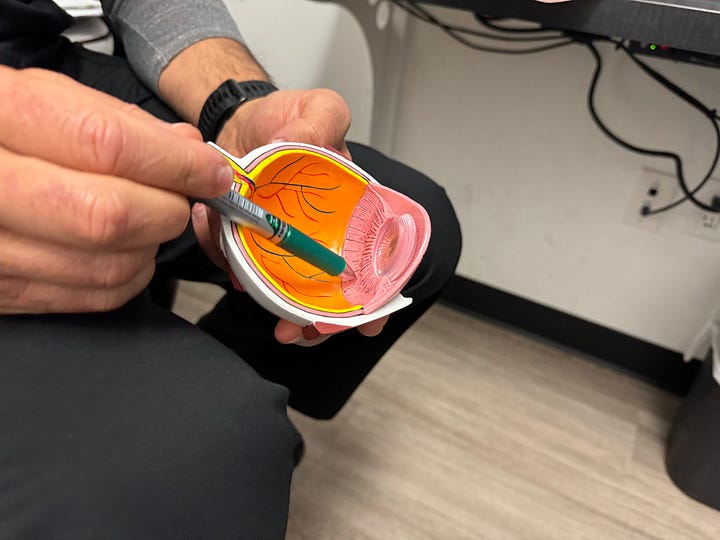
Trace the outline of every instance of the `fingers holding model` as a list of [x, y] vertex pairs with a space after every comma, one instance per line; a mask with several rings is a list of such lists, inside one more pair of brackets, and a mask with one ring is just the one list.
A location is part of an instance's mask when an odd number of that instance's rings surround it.
[[101, 311], [119, 307], [145, 288], [154, 271], [154, 257], [159, 244], [180, 235], [190, 217], [186, 196], [215, 197], [227, 191], [233, 175], [222, 158], [203, 144], [194, 128], [167, 125], [138, 109], [76, 83], [65, 77], [44, 71], [0, 68], [0, 185], [0, 244], [0, 314]]

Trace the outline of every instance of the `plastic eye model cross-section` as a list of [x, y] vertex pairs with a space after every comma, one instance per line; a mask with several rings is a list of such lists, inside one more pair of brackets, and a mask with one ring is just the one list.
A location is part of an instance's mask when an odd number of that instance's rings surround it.
[[345, 272], [337, 276], [332, 276], [284, 250], [263, 236], [222, 217], [221, 246], [233, 272], [244, 289], [262, 306], [279, 317], [304, 327], [313, 327], [315, 333], [326, 334], [361, 325], [390, 314], [410, 304], [413, 300], [402, 295], [401, 291], [418, 266], [427, 248], [430, 236], [430, 220], [424, 208], [404, 195], [382, 185], [350, 161], [335, 153], [319, 147], [297, 143], [277, 143], [258, 148], [240, 159], [225, 153], [236, 169], [234, 190], [344, 258], [347, 264]]

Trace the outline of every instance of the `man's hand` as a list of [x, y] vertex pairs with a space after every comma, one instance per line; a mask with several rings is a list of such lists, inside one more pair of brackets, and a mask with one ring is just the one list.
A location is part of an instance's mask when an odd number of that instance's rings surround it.
[[226, 123], [219, 135], [217, 142], [222, 147], [240, 156], [244, 155], [251, 150], [274, 141], [301, 142], [334, 149], [349, 159], [350, 155], [345, 140], [351, 121], [351, 116], [348, 106], [340, 95], [329, 89], [314, 89], [312, 90], [281, 90], [243, 104]]
[[15, 70], [0, 67], [0, 246], [0, 314], [105, 311], [121, 306], [145, 287], [154, 273], [154, 257], [159, 244], [179, 236], [189, 219], [189, 206], [185, 196], [214, 197], [228, 191], [233, 175], [225, 160], [201, 141], [198, 131], [188, 125], [168, 125], [137, 108], [83, 86], [63, 76], [40, 70]]

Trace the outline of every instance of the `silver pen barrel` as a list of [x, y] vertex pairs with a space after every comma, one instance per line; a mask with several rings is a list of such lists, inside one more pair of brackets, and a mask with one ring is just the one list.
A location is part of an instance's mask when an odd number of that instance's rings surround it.
[[213, 199], [200, 199], [201, 202], [214, 209], [227, 217], [231, 220], [262, 234], [268, 239], [275, 235], [275, 231], [266, 218], [267, 212], [249, 200], [243, 197], [234, 191], [228, 191], [224, 196]]

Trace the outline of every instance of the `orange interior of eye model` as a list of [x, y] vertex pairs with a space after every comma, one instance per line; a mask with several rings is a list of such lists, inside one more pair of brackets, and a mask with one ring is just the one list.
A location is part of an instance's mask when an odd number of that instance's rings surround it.
[[[247, 172], [256, 188], [246, 196], [271, 213], [282, 219], [340, 255], [354, 208], [365, 192], [367, 181], [347, 167], [320, 154], [305, 149], [290, 149], [271, 154]], [[344, 299], [341, 276], [331, 276], [286, 251], [254, 232], [238, 227], [239, 237], [258, 270], [282, 294], [307, 307], [333, 313], [354, 312], [358, 307]]]

